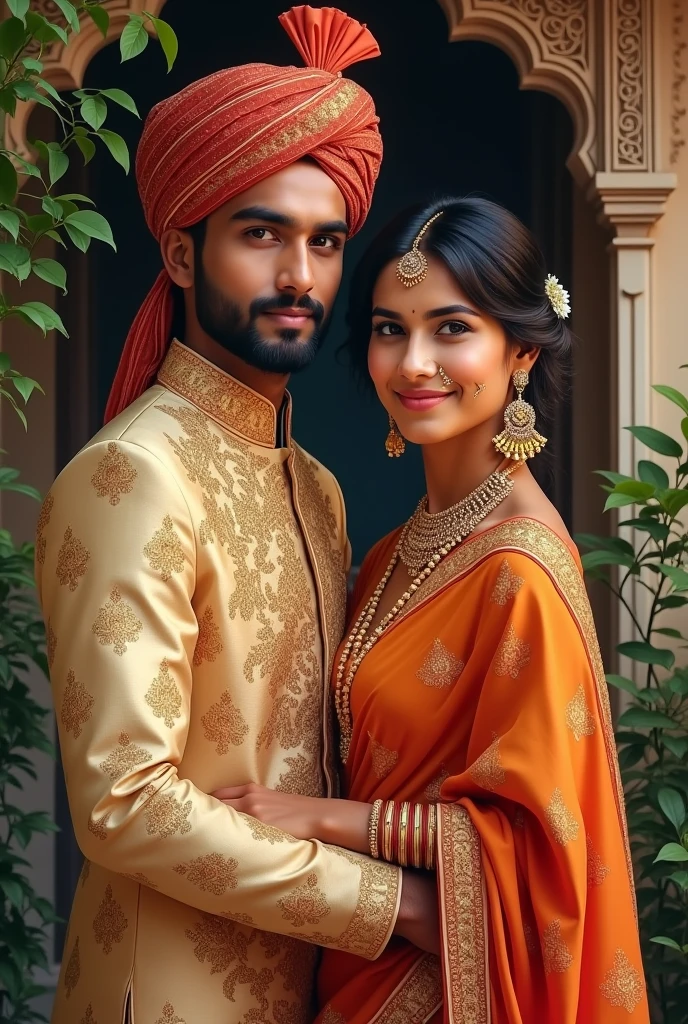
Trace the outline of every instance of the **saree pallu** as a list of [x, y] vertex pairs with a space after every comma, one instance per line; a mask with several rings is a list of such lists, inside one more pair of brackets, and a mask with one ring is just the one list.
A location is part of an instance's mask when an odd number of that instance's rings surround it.
[[[647, 1024], [649, 1018], [638, 936], [628, 837], [607, 690], [591, 612], [577, 554], [544, 524], [519, 517], [476, 535], [440, 564], [361, 663], [351, 693], [353, 736], [344, 776], [345, 796], [370, 803], [376, 798], [436, 802], [438, 807], [437, 873], [441, 924], [441, 956], [435, 957], [395, 938], [374, 964], [337, 951], [324, 949], [319, 978], [320, 1024]], [[356, 616], [383, 574], [398, 535], [381, 540], [362, 565], [352, 612]]]

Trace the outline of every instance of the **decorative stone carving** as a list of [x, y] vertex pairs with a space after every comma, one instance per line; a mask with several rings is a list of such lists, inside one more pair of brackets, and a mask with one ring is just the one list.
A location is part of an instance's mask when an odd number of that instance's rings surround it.
[[489, 0], [495, 6], [508, 6], [520, 12], [533, 23], [534, 31], [541, 33], [544, 46], [552, 58], [564, 57], [572, 60], [585, 70], [589, 67], [589, 56], [590, 34], [588, 30], [588, 0]]
[[647, 45], [647, 4], [642, 0], [615, 0], [612, 18], [616, 68], [614, 87], [614, 105], [613, 126], [615, 146], [613, 170], [640, 170], [650, 169], [648, 149], [649, 128], [645, 106], [647, 93], [646, 80], [650, 65]]
[[683, 36], [683, 25], [684, 21], [683, 6], [683, 0], [672, 0], [672, 65], [670, 163], [674, 164], [678, 161], [681, 149], [685, 146], [685, 140], [682, 123], [686, 114], [686, 108], [682, 99], [683, 86], [686, 79], [686, 74], [683, 70], [683, 53], [688, 45]]
[[[43, 77], [58, 90], [78, 88], [82, 85], [86, 67], [92, 58], [101, 48], [119, 37], [128, 20], [129, 13], [139, 13], [144, 10], [156, 16], [164, 6], [165, 0], [106, 0], [103, 4], [110, 16], [110, 23], [107, 39], [104, 39], [101, 32], [87, 15], [81, 16], [81, 32], [77, 35], [70, 35], [67, 47], [60, 40], [45, 49], [41, 58], [44, 64]], [[33, 100], [18, 104], [15, 116], [5, 118], [5, 146], [28, 160], [33, 156], [27, 141], [27, 128], [30, 115], [34, 105]], [[52, 21], [64, 23], [62, 15], [54, 0], [32, 0], [32, 8]]]

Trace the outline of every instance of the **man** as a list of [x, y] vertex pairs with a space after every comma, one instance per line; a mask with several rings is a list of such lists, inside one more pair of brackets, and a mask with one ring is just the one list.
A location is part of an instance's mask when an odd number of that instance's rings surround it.
[[[414, 940], [424, 917], [423, 885], [386, 864], [287, 836], [207, 795], [247, 781], [311, 796], [332, 793], [334, 773], [327, 698], [329, 669], [342, 632], [348, 552], [341, 495], [334, 479], [291, 441], [287, 376], [314, 357], [340, 281], [343, 242], [365, 220], [382, 152], [372, 100], [340, 70], [379, 51], [368, 31], [339, 12], [298, 8], [281, 18], [308, 64], [304, 69], [251, 65], [213, 74], [156, 107], [146, 122], [137, 158], [137, 177], [148, 224], [159, 240], [165, 268], [131, 328], [108, 407], [108, 423], [61, 474], [42, 508], [37, 545], [37, 578], [45, 619], [63, 762], [76, 836], [87, 859], [75, 896], [53, 1017], [55, 1024], [226, 1024], [310, 1020], [316, 943], [375, 959], [394, 930]], [[171, 340], [175, 300], [184, 320], [184, 344]]]

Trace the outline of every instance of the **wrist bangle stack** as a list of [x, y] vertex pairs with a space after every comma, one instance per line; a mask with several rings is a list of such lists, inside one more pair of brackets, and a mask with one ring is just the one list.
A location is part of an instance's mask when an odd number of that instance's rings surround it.
[[370, 814], [368, 836], [371, 855], [376, 858], [400, 865], [433, 870], [435, 866], [437, 819], [437, 805], [417, 803], [375, 800]]

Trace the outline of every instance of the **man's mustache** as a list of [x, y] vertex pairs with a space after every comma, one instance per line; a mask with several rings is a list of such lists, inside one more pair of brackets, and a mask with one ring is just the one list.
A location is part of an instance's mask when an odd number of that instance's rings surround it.
[[323, 304], [307, 295], [303, 295], [296, 301], [288, 295], [281, 294], [272, 298], [258, 298], [253, 300], [249, 307], [249, 317], [252, 322], [261, 314], [284, 308], [296, 308], [303, 309], [310, 313], [316, 327], [324, 320], [325, 310]]

